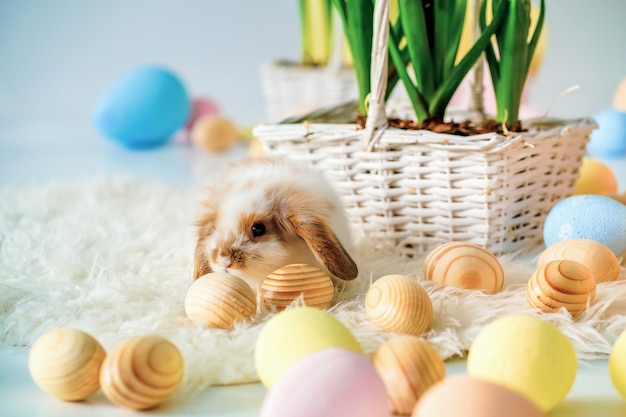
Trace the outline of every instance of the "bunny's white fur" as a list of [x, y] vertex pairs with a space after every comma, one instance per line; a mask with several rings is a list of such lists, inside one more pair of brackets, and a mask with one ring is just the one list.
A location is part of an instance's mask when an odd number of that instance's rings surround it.
[[351, 244], [349, 225], [339, 197], [321, 174], [313, 169], [283, 158], [264, 157], [246, 159], [229, 167], [211, 187], [198, 219], [198, 239], [196, 247], [194, 279], [210, 272], [226, 272], [242, 278], [255, 285], [260, 285], [267, 275], [282, 266], [295, 263], [305, 263], [318, 266], [334, 278], [349, 280], [356, 278], [358, 270], [347, 250]]

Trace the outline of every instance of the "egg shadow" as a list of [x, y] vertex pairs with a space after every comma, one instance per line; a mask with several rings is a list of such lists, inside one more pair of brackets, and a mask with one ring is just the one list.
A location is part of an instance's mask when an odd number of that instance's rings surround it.
[[590, 400], [566, 400], [550, 412], [546, 417], [601, 417], [626, 416], [626, 401], [618, 399], [610, 398], [603, 399], [599, 398]]

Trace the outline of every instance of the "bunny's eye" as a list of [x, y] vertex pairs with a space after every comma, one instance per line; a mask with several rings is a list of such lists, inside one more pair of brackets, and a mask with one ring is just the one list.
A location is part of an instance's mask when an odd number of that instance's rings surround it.
[[263, 223], [259, 222], [253, 224], [251, 228], [252, 236], [254, 237], [258, 237], [264, 235], [266, 232], [266, 227]]

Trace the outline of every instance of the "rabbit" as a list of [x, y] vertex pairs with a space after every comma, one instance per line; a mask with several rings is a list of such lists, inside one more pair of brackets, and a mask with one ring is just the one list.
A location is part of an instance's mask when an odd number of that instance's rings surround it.
[[312, 265], [324, 270], [335, 282], [354, 280], [358, 274], [358, 268], [348, 251], [351, 247], [350, 228], [346, 213], [336, 192], [318, 171], [285, 158], [264, 156], [246, 158], [229, 166], [209, 188], [208, 197], [200, 207], [200, 214], [197, 219], [197, 240], [194, 263], [194, 280], [210, 272], [224, 272], [242, 278], [257, 289], [270, 273], [285, 265], [299, 263]]

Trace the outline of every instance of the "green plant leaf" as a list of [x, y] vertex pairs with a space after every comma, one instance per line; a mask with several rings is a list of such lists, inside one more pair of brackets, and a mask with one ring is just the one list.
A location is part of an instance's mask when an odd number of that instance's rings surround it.
[[367, 114], [366, 99], [370, 92], [371, 86], [370, 79], [371, 59], [373, 28], [373, 0], [333, 0], [333, 3], [338, 11], [341, 18], [346, 36], [352, 56], [354, 69], [359, 90], [359, 112], [363, 115]]
[[406, 47], [401, 50], [398, 46], [402, 44], [403, 35], [401, 26], [397, 25], [390, 25], [388, 46], [391, 59], [402, 82], [407, 92], [408, 97], [418, 120], [422, 120], [428, 117], [428, 109], [426, 102], [414, 83], [407, 71], [407, 65], [410, 60], [408, 49]]
[[465, 77], [476, 63], [486, 48], [490, 43], [493, 35], [499, 28], [507, 16], [508, 8], [508, 2], [503, 2], [496, 11], [492, 20], [488, 26], [481, 31], [481, 34], [472, 46], [458, 64], [454, 66], [430, 102], [429, 113], [432, 115], [443, 115], [452, 97]]
[[432, 2], [430, 7], [434, 9], [433, 59], [435, 67], [435, 74], [437, 77], [436, 84], [439, 85], [447, 78], [455, 63], [460, 44], [467, 6], [466, 0], [438, 0]]
[[399, 7], [400, 19], [406, 40], [411, 63], [413, 68], [416, 82], [424, 97], [429, 97], [435, 91], [435, 79], [434, 75], [436, 69], [433, 64], [433, 58], [428, 34], [429, 26], [425, 9], [425, 5], [423, 0], [398, 0]]
[[[490, 70], [496, 98], [497, 113], [496, 118], [499, 122], [509, 125], [518, 121], [522, 94], [544, 21], [545, 11], [545, 2], [541, 0], [540, 12], [535, 29], [529, 41], [529, 34], [531, 23], [531, 5], [530, 0], [492, 0], [492, 7], [506, 1], [510, 6], [505, 20], [500, 28], [495, 34], [496, 42], [488, 47], [486, 51], [487, 60]], [[481, 7], [480, 18], [480, 26], [484, 27], [486, 19], [486, 7]], [[495, 45], [498, 49], [496, 56]]]

